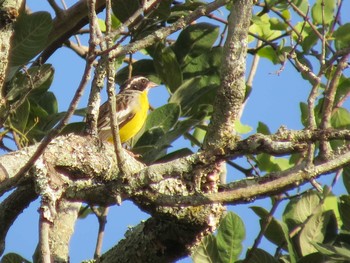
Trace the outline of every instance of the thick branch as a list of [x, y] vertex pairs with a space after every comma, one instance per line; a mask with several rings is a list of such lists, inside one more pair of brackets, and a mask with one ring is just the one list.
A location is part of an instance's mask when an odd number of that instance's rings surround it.
[[133, 228], [126, 234], [126, 238], [120, 241], [117, 245], [107, 252], [101, 257], [99, 262], [103, 263], [118, 262], [173, 262], [189, 254], [191, 245], [196, 244], [201, 238], [198, 233], [202, 233], [206, 230], [203, 226], [186, 224], [176, 221], [175, 222], [169, 218], [152, 218], [144, 222]]
[[238, 117], [245, 98], [245, 81], [246, 59], [248, 43], [248, 32], [252, 10], [252, 0], [237, 0], [232, 3], [231, 13], [228, 22], [228, 33], [224, 48], [222, 59], [221, 78], [221, 84], [217, 91], [216, 98], [214, 104], [214, 111], [206, 138], [204, 148], [207, 149], [213, 148], [218, 149], [222, 148], [235, 142], [236, 133], [235, 132], [235, 123], [239, 120]]
[[[215, 157], [202, 152], [195, 154], [166, 163], [153, 165], [144, 170], [145, 166], [127, 155], [128, 159], [128, 165], [139, 171], [138, 177], [133, 180], [136, 186], [146, 185], [159, 182], [164, 179], [179, 176], [182, 174], [190, 172], [197, 163], [208, 164], [215, 162], [219, 159], [231, 159], [249, 154], [267, 153], [273, 155], [284, 155], [304, 151], [307, 143], [316, 142], [322, 139], [331, 140], [350, 140], [350, 130], [330, 130], [319, 130], [285, 131], [272, 135], [267, 135], [257, 134], [250, 137], [237, 143], [234, 148], [225, 149], [224, 153]], [[116, 166], [116, 162], [113, 149], [110, 144], [106, 144], [105, 150], [101, 151], [99, 142], [92, 140], [86, 140], [86, 137], [72, 135], [67, 137], [63, 136], [57, 138], [49, 145], [45, 152], [47, 159], [59, 169], [69, 172], [75, 179], [80, 178], [101, 178], [106, 180], [110, 180], [116, 176], [119, 172]], [[16, 186], [13, 181], [13, 176], [17, 174], [20, 168], [25, 164], [39, 145], [34, 145], [25, 149], [4, 155], [0, 157], [0, 188], [1, 192]], [[85, 187], [90, 186], [84, 183]], [[67, 149], [66, 145], [71, 145]]]
[[350, 152], [333, 156], [336, 158], [307, 169], [302, 165], [296, 166], [290, 169], [280, 172], [271, 173], [262, 177], [247, 179], [225, 185], [221, 188], [221, 192], [208, 194], [199, 194], [192, 196], [158, 196], [156, 203], [161, 206], [164, 205], [177, 205], [182, 207], [187, 205], [192, 206], [217, 203], [234, 204], [250, 202], [256, 199], [271, 196], [296, 187], [308, 182], [312, 179], [330, 173], [347, 165], [350, 163]]
[[[58, 189], [62, 189], [62, 197], [75, 202], [80, 201], [103, 205], [114, 204], [125, 198], [133, 200], [143, 209], [155, 216], [156, 220], [161, 214], [163, 219], [170, 216], [171, 220], [157, 221], [157, 224], [173, 224], [186, 227], [190, 224], [205, 228], [209, 227], [209, 216], [214, 213], [213, 219], [221, 210], [220, 206], [215, 205], [202, 207], [203, 204], [245, 202], [257, 197], [261, 197], [289, 189], [320, 175], [328, 173], [350, 163], [350, 153], [339, 155], [336, 159], [316, 165], [313, 169], [305, 170], [303, 166], [298, 166], [293, 169], [273, 174], [269, 174], [260, 178], [248, 179], [222, 186], [220, 193], [204, 193], [199, 196], [200, 191], [197, 187], [202, 174], [209, 174], [215, 172], [216, 165], [226, 159], [230, 159], [247, 154], [254, 154], [266, 151], [277, 155], [304, 150], [302, 144], [324, 138], [331, 139], [350, 139], [350, 131], [325, 130], [325, 131], [285, 131], [272, 135], [255, 135], [245, 140], [238, 142], [233, 149], [229, 149], [222, 155], [215, 156], [202, 152], [162, 164], [157, 164], [147, 167], [127, 155], [127, 162], [136, 173], [127, 177], [121, 174], [118, 168], [113, 147], [109, 143], [102, 147], [98, 141], [89, 140], [85, 137], [73, 135], [59, 137], [49, 144], [43, 155], [41, 164], [45, 164], [51, 175], [57, 174], [48, 181], [59, 183]], [[9, 161], [3, 162], [11, 156], [11, 163], [17, 163], [17, 167], [26, 162], [37, 146], [33, 146], [26, 149], [0, 157], [1, 171], [11, 178], [17, 172], [6, 168]], [[138, 242], [144, 246], [145, 239], [139, 240], [132, 235], [130, 242]], [[199, 205], [202, 209], [193, 209], [182, 205]], [[167, 250], [171, 246], [165, 241]], [[188, 245], [194, 246], [195, 242]]]
[[69, 242], [71, 237], [74, 232], [74, 228], [78, 215], [81, 206], [81, 202], [73, 202], [62, 199], [57, 206], [57, 215], [54, 220], [50, 227], [49, 231], [50, 249], [51, 254], [55, 262], [69, 262]]

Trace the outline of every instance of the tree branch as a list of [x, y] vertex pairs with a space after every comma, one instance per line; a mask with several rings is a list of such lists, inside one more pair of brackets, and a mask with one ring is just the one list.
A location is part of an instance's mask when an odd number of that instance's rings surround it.
[[[40, 177], [58, 185], [52, 188], [62, 191], [57, 200], [65, 199], [77, 202], [83, 201], [91, 204], [108, 205], [117, 203], [121, 199], [130, 199], [137, 203], [140, 208], [155, 216], [156, 224], [179, 224], [186, 228], [188, 223], [197, 225], [199, 229], [215, 227], [216, 223], [209, 225], [209, 218], [216, 218], [222, 207], [216, 205], [204, 206], [204, 204], [223, 203], [239, 203], [277, 193], [294, 187], [307, 181], [340, 168], [350, 163], [350, 153], [338, 154], [335, 159], [315, 165], [311, 170], [300, 165], [288, 170], [277, 173], [271, 173], [259, 178], [247, 179], [221, 186], [219, 193], [213, 193], [202, 191], [197, 187], [206, 183], [198, 181], [204, 175], [215, 173], [216, 166], [226, 159], [230, 159], [247, 154], [257, 154], [265, 151], [271, 154], [287, 154], [291, 151], [301, 151], [306, 150], [299, 145], [305, 145], [310, 141], [314, 142], [323, 138], [332, 139], [343, 139], [350, 140], [350, 131], [327, 130], [325, 131], [285, 131], [272, 135], [264, 135], [258, 134], [238, 142], [233, 149], [226, 149], [223, 155], [212, 156], [204, 151], [165, 163], [151, 165], [147, 167], [127, 155], [127, 163], [137, 172], [127, 177], [120, 174], [117, 164], [113, 146], [106, 142], [103, 151], [99, 142], [82, 136], [73, 135], [57, 137], [44, 151], [41, 162], [50, 173], [44, 174]], [[24, 150], [8, 154], [18, 166], [28, 161], [37, 144]], [[1, 172], [7, 174], [9, 179], [16, 174], [16, 170], [6, 170], [12, 166], [2, 161], [9, 157], [5, 155], [0, 157], [0, 161], [3, 165]], [[201, 206], [201, 209], [194, 209], [190, 206]], [[132, 236], [133, 242], [138, 239]], [[142, 239], [139, 244], [146, 241]], [[37, 179], [37, 183], [43, 182]], [[160, 214], [163, 219], [159, 219]], [[166, 227], [166, 231], [171, 231]]]
[[325, 174], [328, 174], [349, 164], [350, 162], [350, 152], [348, 152], [343, 154], [335, 155], [333, 159], [308, 169], [303, 165], [299, 165], [287, 170], [280, 172], [271, 173], [261, 177], [249, 179], [245, 179], [237, 182], [230, 183], [220, 188], [222, 192], [206, 194], [197, 194], [193, 196], [173, 196], [159, 195], [156, 201], [156, 204], [162, 206], [171, 206], [176, 205], [181, 207], [186, 206], [196, 206], [206, 204], [220, 203], [229, 204], [235, 204], [249, 202], [261, 198], [266, 197], [280, 193], [284, 191], [289, 190], [306, 183], [310, 180]]
[[[169, 27], [162, 28], [141, 39], [128, 44], [122, 47], [118, 45], [115, 49], [111, 50], [111, 57], [116, 58], [121, 57], [127, 54], [134, 53], [139, 50], [143, 49], [159, 41], [164, 39], [171, 34], [185, 27], [200, 17], [205, 16], [209, 14], [220, 7], [225, 5], [231, 1], [229, 0], [216, 0], [204, 6], [201, 6], [196, 9], [189, 15], [185, 17], [182, 17], [175, 22]], [[110, 51], [108, 50], [100, 52], [102, 54], [105, 52]]]
[[[36, 63], [41, 64], [43, 63], [67, 40], [80, 29], [89, 22], [88, 15], [88, 0], [81, 0], [66, 10], [62, 11], [61, 15], [56, 17], [53, 21], [53, 28], [51, 32], [48, 37], [48, 42], [46, 47], [40, 55], [36, 61]], [[105, 5], [105, 0], [96, 0], [96, 7], [97, 12], [102, 11]]]
[[108, 251], [99, 259], [101, 263], [118, 262], [140, 262], [140, 259], [147, 259], [146, 262], [173, 262], [189, 254], [190, 254], [192, 246], [198, 243], [201, 238], [200, 233], [206, 232], [203, 226], [194, 224], [192, 225], [177, 221], [174, 222], [171, 218], [151, 218], [144, 222], [139, 224], [127, 232], [124, 239], [120, 241], [117, 245]]
[[248, 27], [249, 29], [253, 0], [248, 1], [239, 0], [232, 2], [231, 12], [228, 21], [228, 33], [223, 52], [221, 74], [221, 84], [217, 91], [216, 97], [214, 103], [214, 110], [204, 144], [204, 149], [221, 149], [235, 142], [236, 139], [235, 124], [241, 111], [246, 91], [245, 81], [246, 59], [248, 43]]

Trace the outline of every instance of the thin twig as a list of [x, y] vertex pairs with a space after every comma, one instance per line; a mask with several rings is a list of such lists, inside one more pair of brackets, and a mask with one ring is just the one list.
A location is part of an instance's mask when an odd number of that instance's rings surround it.
[[[91, 87], [88, 103], [86, 118], [86, 123], [85, 132], [93, 136], [97, 136], [98, 132], [97, 127], [100, 103], [100, 93], [104, 85], [104, 80], [106, 73], [105, 63], [106, 57], [101, 57], [97, 63]], [[102, 50], [106, 48], [106, 44], [103, 42], [99, 42], [102, 37], [102, 33], [99, 27], [97, 15], [95, 9], [95, 4], [89, 7], [89, 42], [91, 46], [93, 46], [95, 51], [98, 44], [100, 44], [100, 47]]]
[[291, 29], [298, 37], [298, 38], [302, 37], [301, 32], [300, 32], [296, 29], [295, 28], [291, 23], [289, 19], [288, 21], [285, 16], [280, 13], [280, 10], [279, 10], [275, 8], [271, 8], [272, 11], [283, 20], [283, 22], [287, 24]]
[[[51, 257], [51, 253], [50, 251], [49, 240], [50, 222], [47, 220], [43, 214], [40, 215], [39, 230], [39, 244], [40, 258], [42, 263], [50, 263], [52, 262]], [[41, 210], [41, 214], [45, 211]]]
[[[114, 64], [115, 59], [111, 57], [111, 53], [108, 53], [107, 74], [107, 87], [108, 99], [110, 110], [110, 116], [111, 120], [110, 124], [113, 137], [113, 142], [116, 155], [118, 161], [118, 165], [122, 172], [126, 173], [127, 171], [124, 166], [125, 162], [124, 152], [122, 148], [121, 140], [119, 134], [119, 127], [116, 113], [117, 113], [116, 107], [115, 84], [115, 62]], [[110, 0], [106, 0], [106, 40], [107, 50], [112, 44], [112, 40], [109, 36], [111, 32], [111, 16], [110, 12], [111, 8], [111, 4]]]
[[219, 47], [223, 46], [224, 40], [225, 40], [225, 36], [227, 31], [227, 26], [225, 23], [224, 29], [223, 29], [221, 34], [220, 35], [220, 40], [218, 44], [218, 46], [221, 46]]
[[253, 169], [251, 168], [252, 169], [247, 169], [237, 164], [230, 160], [227, 160], [226, 163], [236, 169], [241, 172], [246, 176], [244, 177], [253, 177], [256, 176], [252, 173]]
[[[325, 92], [323, 105], [322, 112], [322, 117], [320, 126], [322, 130], [323, 129], [331, 128], [331, 124], [330, 122], [333, 111], [335, 97], [339, 81], [343, 71], [348, 65], [349, 54], [343, 57], [340, 61], [329, 83], [326, 88]], [[331, 148], [330, 143], [326, 140], [321, 140], [320, 145], [320, 151], [321, 156], [328, 159], [331, 153]]]
[[323, 33], [321, 40], [321, 44], [322, 42], [321, 48], [322, 52], [321, 53], [320, 64], [322, 67], [325, 63], [326, 53], [326, 43], [327, 45], [326, 38], [326, 27], [324, 19], [325, 14], [324, 13], [325, 9], [324, 11], [325, 4], [324, 6], [324, 0], [322, 0], [321, 7], [322, 26], [322, 35]]
[[[78, 36], [79, 35], [74, 34], [74, 38], [75, 38], [79, 47], [81, 46], [81, 42]], [[61, 2], [65, 11], [66, 10], [68, 9], [66, 2], [63, 0], [61, 0]]]
[[214, 15], [215, 14], [208, 14], [207, 17], [211, 19], [215, 20], [225, 25], [229, 24], [228, 23], [226, 19], [223, 19]]
[[63, 11], [58, 5], [55, 0], [47, 0], [50, 5], [54, 11], [57, 17], [62, 17]]
[[330, 31], [331, 35], [334, 31], [337, 23], [340, 23], [340, 12], [342, 7], [343, 1], [344, 0], [340, 0], [339, 2], [338, 0], [338, 6], [336, 14], [331, 27]]
[[323, 117], [321, 123], [321, 127], [322, 129], [326, 129], [331, 127], [330, 120], [334, 104], [334, 101], [339, 81], [343, 71], [348, 65], [348, 59], [350, 55], [346, 54], [340, 61], [329, 83], [326, 88], [324, 102], [322, 111], [323, 113]]
[[66, 40], [64, 43], [65, 46], [69, 48], [73, 51], [80, 57], [84, 59], [86, 59], [86, 57], [88, 53], [88, 47], [82, 45], [78, 45], [73, 42], [74, 41]]
[[[249, 88], [252, 88], [253, 84], [253, 80], [256, 74], [260, 58], [256, 53], [253, 58], [252, 64], [250, 70], [246, 83]], [[262, 42], [261, 40], [258, 40], [256, 44], [256, 48], [259, 48], [261, 46]]]
[[[302, 12], [291, 0], [287, 0], [288, 4], [292, 7], [295, 12], [305, 20], [313, 31], [322, 42], [324, 40], [324, 36], [320, 33], [315, 25], [311, 22], [310, 21], [309, 17]], [[328, 42], [325, 42], [325, 44], [329, 50], [333, 53], [335, 53], [335, 52]]]
[[101, 255], [101, 253], [105, 228], [107, 221], [107, 217], [109, 209], [109, 207], [101, 207], [99, 208], [103, 211], [102, 212], [95, 208], [96, 207], [91, 207], [92, 210], [97, 217], [99, 225], [98, 233], [95, 250], [94, 255], [94, 259], [98, 259]]
[[338, 172], [337, 170], [331, 184], [331, 189], [333, 188], [338, 181], [340, 176], [342, 175], [343, 169], [339, 169]]

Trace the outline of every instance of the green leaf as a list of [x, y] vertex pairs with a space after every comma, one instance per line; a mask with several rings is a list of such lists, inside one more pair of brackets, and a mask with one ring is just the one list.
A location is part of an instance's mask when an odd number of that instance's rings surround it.
[[345, 99], [348, 94], [349, 94], [350, 90], [350, 78], [348, 78], [343, 75], [341, 75], [341, 77], [339, 81], [339, 84], [337, 88], [335, 99], [335, 103], [337, 103], [341, 100]]
[[[281, 34], [280, 30], [273, 30], [273, 28], [271, 28], [271, 19], [268, 14], [265, 14], [261, 16], [255, 15], [253, 15], [252, 20], [252, 24], [250, 27], [249, 31], [258, 35], [263, 38], [267, 40], [271, 40], [281, 35]], [[276, 21], [273, 18], [272, 21]]]
[[90, 207], [91, 206], [84, 205], [83, 204], [80, 208], [78, 215], [79, 220], [80, 219], [84, 219], [91, 214], [93, 214], [93, 212]]
[[134, 152], [136, 152], [139, 154], [144, 155], [146, 154], [139, 151], [138, 152], [138, 148], [146, 146], [154, 148], [161, 150], [170, 146], [170, 144], [166, 143], [167, 144], [163, 144], [158, 147], [156, 145], [152, 145], [158, 142], [159, 142], [159, 138], [161, 138], [165, 135], [165, 131], [160, 127], [152, 127], [143, 133], [139, 139], [136, 138], [137, 142], [136, 143], [133, 147]]
[[[201, 122], [206, 115], [207, 114], [203, 112], [199, 111], [196, 115], [181, 121], [177, 122], [173, 129], [166, 133], [159, 127], [155, 129], [150, 130], [145, 134], [150, 138], [142, 136], [140, 139], [140, 144], [138, 141], [133, 149], [133, 152], [143, 155], [143, 161], [148, 164], [153, 162], [158, 159], [164, 157], [166, 153], [165, 149], [169, 148], [174, 141], [195, 126]], [[152, 134], [149, 133], [152, 132]]]
[[179, 118], [180, 114], [180, 108], [177, 104], [173, 103], [169, 103], [158, 108], [153, 111], [149, 114], [147, 118], [143, 129], [140, 134], [140, 137], [136, 136], [134, 140], [138, 142], [133, 147], [150, 146], [155, 143], [175, 125]]
[[113, 0], [112, 3], [112, 10], [115, 16], [123, 23], [127, 21], [130, 16], [131, 16], [139, 9], [140, 5], [139, 1], [137, 0], [130, 0], [126, 1], [122, 0]]
[[305, 128], [306, 127], [308, 126], [308, 120], [309, 116], [308, 111], [308, 105], [306, 103], [302, 102], [300, 102], [299, 107], [300, 107], [301, 115], [301, 122]]
[[326, 25], [331, 24], [334, 18], [334, 13], [336, 5], [336, 1], [334, 0], [326, 0], [328, 1], [320, 0], [316, 0], [316, 2], [313, 6], [311, 10], [311, 13], [314, 24], [318, 25], [322, 25], [324, 24]]
[[[324, 197], [322, 208], [323, 211], [332, 211], [336, 220], [336, 231], [342, 226], [342, 222], [338, 205], [338, 197], [333, 195], [334, 194], [329, 193], [328, 195]], [[326, 232], [330, 234], [331, 230], [329, 228]], [[325, 188], [324, 190], [324, 194], [326, 192]]]
[[209, 235], [205, 237], [204, 237], [199, 246], [198, 245], [195, 251], [191, 256], [194, 263], [202, 263], [206, 262], [211, 263], [219, 262], [219, 257], [218, 250], [216, 242], [216, 239], [214, 235]]
[[[70, 123], [65, 126], [60, 134], [63, 135], [71, 134], [72, 133], [79, 134], [83, 134], [84, 130], [86, 127], [86, 123], [84, 122], [72, 122], [74, 123]], [[59, 120], [61, 119], [60, 117]]]
[[232, 212], [228, 212], [225, 216], [220, 223], [218, 230], [217, 239], [217, 244], [219, 255], [220, 261], [226, 263], [233, 262], [238, 259], [239, 255], [241, 254], [242, 248], [242, 243], [245, 238], [245, 229], [244, 224], [240, 217]]
[[333, 128], [342, 129], [349, 129], [350, 127], [350, 114], [348, 110], [344, 108], [340, 107], [338, 108], [337, 108], [333, 111], [331, 119], [331, 123]]
[[270, 27], [272, 30], [276, 30], [285, 31], [288, 27], [288, 25], [284, 22], [281, 20], [277, 18], [271, 18], [269, 19], [270, 23]]
[[18, 254], [14, 253], [9, 253], [5, 255], [4, 255], [1, 260], [0, 262], [3, 263], [29, 263], [31, 262], [27, 260]]
[[31, 103], [35, 101], [40, 107], [46, 111], [48, 115], [55, 114], [58, 112], [58, 104], [55, 96], [54, 93], [50, 92], [46, 92], [40, 95], [34, 97], [36, 98], [31, 98]]
[[350, 23], [346, 23], [346, 24], [340, 26], [333, 34], [333, 36], [335, 40], [335, 45], [337, 49], [338, 50], [346, 48], [350, 46], [350, 37], [349, 33], [350, 27]]
[[332, 215], [335, 215], [330, 210], [325, 212], [320, 212], [312, 215], [302, 229], [299, 235], [299, 240], [300, 250], [303, 256], [305, 256], [312, 253], [317, 252], [317, 249], [313, 246], [313, 242], [317, 243], [321, 243], [324, 241], [328, 224]]
[[159, 65], [158, 71], [162, 72], [163, 79], [167, 85], [171, 92], [173, 92], [181, 85], [183, 80], [182, 77], [182, 72], [179, 65], [175, 54], [171, 48], [167, 47], [161, 50], [161, 58], [157, 61]]
[[[310, 5], [308, 0], [293, 0], [293, 2], [305, 15], [309, 10]], [[282, 1], [285, 2], [287, 1]]]
[[282, 171], [287, 169], [291, 167], [291, 164], [290, 164], [288, 159], [284, 158], [277, 158], [268, 154], [263, 153], [257, 155], [258, 166], [261, 171], [271, 172]]
[[322, 244], [314, 242], [312, 242], [316, 249], [323, 254], [328, 256], [333, 259], [340, 260], [344, 260], [349, 261], [350, 259], [350, 249], [332, 245], [328, 244]]
[[283, 222], [280, 223], [280, 224], [282, 228], [285, 238], [285, 239], [287, 242], [287, 246], [289, 254], [289, 258], [288, 262], [292, 263], [296, 263], [297, 259], [297, 254], [296, 254], [294, 246], [290, 238], [289, 234], [289, 230], [287, 225]]
[[[153, 60], [147, 59], [143, 59], [137, 61], [132, 64], [132, 76], [144, 76], [157, 83], [160, 83], [160, 80], [157, 75], [154, 65]], [[128, 65], [117, 72], [115, 81], [119, 84], [121, 84], [125, 82], [128, 78], [129, 74], [129, 70]]]
[[258, 50], [257, 54], [261, 57], [269, 59], [273, 64], [277, 64], [281, 63], [281, 62], [276, 51], [276, 50], [269, 46], [267, 46]]
[[206, 52], [208, 52], [215, 42], [219, 34], [219, 27], [213, 25], [208, 23], [198, 23], [190, 25], [181, 32], [173, 46], [173, 49], [176, 55], [178, 61], [180, 66], [184, 60], [186, 56], [190, 56], [192, 58], [196, 57]]
[[11, 113], [10, 117], [10, 121], [12, 126], [19, 131], [24, 134], [25, 134], [29, 116], [30, 110], [30, 104], [28, 100], [26, 98], [23, 103], [18, 107], [13, 115]]
[[145, 131], [155, 127], [161, 127], [163, 131], [167, 132], [168, 131], [175, 125], [179, 118], [180, 114], [180, 108], [178, 104], [172, 103], [168, 103], [156, 109], [149, 114], [146, 121], [145, 126]]
[[[196, 127], [192, 135], [195, 140], [200, 144], [196, 146], [198, 146], [202, 145], [203, 142], [207, 131], [205, 130], [201, 127]], [[193, 146], [196, 144], [192, 142], [192, 146]]]
[[192, 59], [188, 59], [186, 64], [183, 67], [183, 75], [185, 80], [199, 76], [203, 76], [214, 75], [220, 76], [219, 75], [222, 59], [222, 47], [214, 47], [206, 52]]
[[235, 123], [235, 130], [240, 134], [244, 134], [249, 133], [253, 129], [252, 127], [248, 125], [242, 124], [240, 120], [236, 120]]
[[184, 1], [183, 3], [179, 2], [171, 7], [171, 15], [169, 19], [168, 20], [170, 23], [177, 20], [178, 18], [187, 16], [193, 11], [199, 7], [208, 4], [205, 2], [196, 0], [194, 1]]
[[304, 52], [306, 53], [310, 51], [310, 49], [316, 45], [319, 39], [316, 33], [313, 28], [312, 29], [310, 25], [303, 23], [305, 22], [300, 22], [296, 24], [294, 28], [299, 34], [294, 33], [296, 32], [292, 32], [292, 36], [294, 40], [298, 41], [299, 38], [302, 37], [303, 41], [300, 43], [302, 47]]
[[168, 19], [171, 13], [171, 6], [173, 1], [171, 0], [161, 0], [156, 9], [153, 9], [151, 14], [150, 17], [158, 20], [159, 21], [163, 21]]
[[[272, 219], [264, 234], [265, 237], [271, 242], [282, 248], [287, 249], [286, 245], [287, 245], [284, 232], [282, 228], [282, 222], [280, 222], [274, 218], [272, 218]], [[261, 207], [255, 206], [251, 206], [253, 207], [249, 207], [261, 218], [260, 223], [261, 227], [263, 225], [266, 220], [269, 214], [269, 212], [263, 208]]]
[[51, 15], [47, 12], [38, 12], [30, 14], [23, 13], [18, 19], [15, 25], [15, 33], [12, 47], [10, 57], [10, 67], [18, 66], [22, 66], [26, 64], [40, 52], [45, 46], [47, 42], [47, 38], [52, 28], [52, 22]]
[[216, 90], [219, 84], [219, 76], [203, 76], [187, 80], [180, 86], [170, 98], [169, 101], [171, 103], [176, 103], [180, 105], [182, 112], [182, 116], [189, 116], [195, 114], [200, 109], [201, 105], [212, 105], [215, 97]]
[[98, 21], [97, 19], [99, 27], [101, 31], [102, 32], [106, 32], [106, 25], [104, 20], [99, 18], [98, 17]]
[[265, 251], [259, 248], [255, 248], [253, 252], [251, 252], [248, 250], [247, 254], [250, 253], [249, 263], [278, 263], [280, 262], [271, 255]]
[[280, 171], [278, 166], [272, 161], [275, 158], [271, 156], [271, 155], [263, 153], [264, 154], [258, 154], [256, 158], [258, 166], [261, 171], [271, 172], [276, 171]]
[[339, 209], [340, 215], [342, 222], [342, 230], [349, 231], [350, 233], [350, 196], [348, 195], [343, 195], [339, 197]]
[[120, 28], [118, 27], [122, 24], [121, 22], [114, 14], [111, 14], [111, 27], [114, 29]]
[[301, 43], [301, 45], [303, 49], [304, 53], [309, 52], [317, 43], [319, 39], [317, 33], [310, 28], [308, 34]]
[[307, 218], [313, 214], [319, 212], [321, 208], [319, 205], [320, 199], [319, 194], [314, 191], [310, 191], [305, 194], [299, 199], [296, 198], [291, 200], [287, 205], [284, 211], [283, 216], [283, 220], [288, 226], [290, 230], [299, 225], [304, 223]]
[[324, 260], [326, 260], [325, 256], [318, 252], [317, 252], [310, 254], [303, 257], [298, 260], [298, 263], [308, 263], [323, 262], [327, 262]]
[[271, 134], [270, 130], [266, 124], [262, 122], [260, 122], [258, 123], [257, 132], [259, 133], [263, 133], [261, 134], [267, 135]]
[[45, 64], [41, 66], [35, 66], [28, 69], [25, 73], [18, 71], [12, 80], [9, 86], [9, 91], [6, 95], [7, 100], [15, 100], [15, 99], [25, 95], [31, 94], [31, 96], [36, 95], [34, 94], [42, 93], [48, 90], [51, 85], [53, 78], [54, 70], [50, 64]]
[[350, 166], [347, 166], [343, 168], [342, 176], [344, 185], [348, 193], [350, 194]]

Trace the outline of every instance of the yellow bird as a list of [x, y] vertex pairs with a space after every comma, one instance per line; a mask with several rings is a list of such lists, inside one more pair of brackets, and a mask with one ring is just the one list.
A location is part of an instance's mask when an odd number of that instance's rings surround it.
[[[148, 92], [150, 88], [158, 86], [145, 77], [140, 76], [136, 76], [131, 78], [121, 85], [120, 91], [116, 96], [117, 122], [118, 121], [120, 139], [122, 143], [126, 142], [137, 134], [145, 123], [149, 109]], [[110, 122], [110, 115], [108, 102], [106, 102], [100, 106], [98, 121], [98, 127], [100, 140], [112, 142], [113, 140]]]

